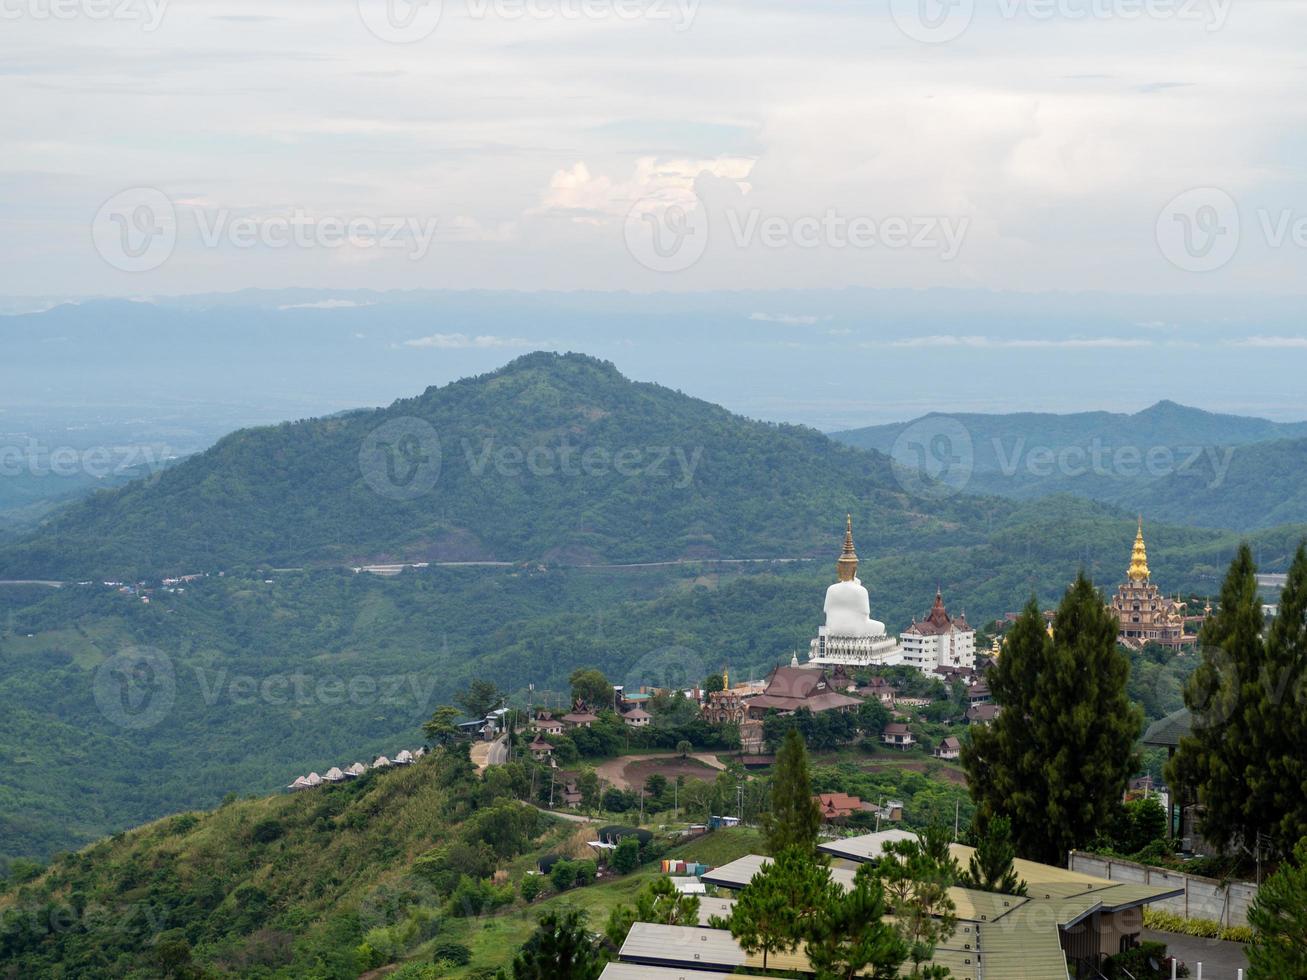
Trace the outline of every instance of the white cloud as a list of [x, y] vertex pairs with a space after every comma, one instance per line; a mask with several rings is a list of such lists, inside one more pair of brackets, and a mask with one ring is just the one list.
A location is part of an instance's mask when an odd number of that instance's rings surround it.
[[278, 310], [308, 309], [327, 310], [357, 308], [371, 306], [375, 304], [343, 299], [325, 299], [316, 301], [294, 304], [286, 304], [278, 306]]
[[438, 333], [428, 336], [404, 341], [402, 346], [418, 348], [457, 349], [492, 348], [517, 348], [540, 349], [551, 345], [544, 342], [520, 338], [510, 338], [491, 335], [468, 336], [462, 333], [454, 333], [448, 334]]
[[1268, 349], [1307, 349], [1307, 337], [1283, 336], [1253, 336], [1229, 342], [1231, 346]]
[[772, 314], [761, 312], [750, 313], [749, 320], [754, 321], [769, 322], [790, 325], [809, 325], [816, 324], [821, 318], [811, 315]]
[[[1156, 346], [1152, 341], [1132, 338], [1077, 338], [1057, 339], [1035, 338], [999, 338], [977, 335], [933, 335], [892, 340], [888, 346], [906, 348], [935, 348], [946, 347], [1027, 349], [1092, 348], [1135, 348]], [[869, 342], [864, 347], [879, 346]]]

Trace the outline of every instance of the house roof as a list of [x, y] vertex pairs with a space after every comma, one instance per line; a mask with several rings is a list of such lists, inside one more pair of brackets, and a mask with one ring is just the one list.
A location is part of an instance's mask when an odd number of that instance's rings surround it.
[[638, 707], [622, 715], [625, 720], [644, 720], [653, 718], [651, 714]]
[[562, 722], [571, 723], [575, 724], [588, 722], [592, 723], [598, 720], [597, 716], [588, 712], [572, 712], [562, 717]]
[[940, 748], [946, 749], [960, 750], [961, 746], [960, 741], [956, 736], [947, 736], [941, 741]]
[[924, 619], [919, 622], [915, 621], [905, 632], [918, 635], [929, 636], [944, 634], [953, 629], [966, 632], [971, 630], [965, 619], [965, 614], [955, 618], [949, 616], [944, 605], [941, 591], [937, 590], [934, 604]]
[[1000, 706], [991, 702], [973, 705], [966, 710], [966, 719], [971, 722], [985, 722], [994, 720], [1000, 712]]
[[1150, 725], [1145, 732], [1142, 740], [1145, 745], [1160, 746], [1178, 746], [1181, 738], [1191, 733], [1193, 725], [1192, 714], [1186, 707], [1166, 716]]
[[884, 729], [884, 734], [897, 735], [911, 734], [911, 730], [907, 724], [898, 722], [893, 722], [886, 725]]

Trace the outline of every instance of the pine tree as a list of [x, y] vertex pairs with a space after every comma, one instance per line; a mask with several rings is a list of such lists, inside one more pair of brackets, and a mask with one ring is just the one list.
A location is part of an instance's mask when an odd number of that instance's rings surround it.
[[806, 952], [818, 980], [852, 980], [856, 977], [868, 977], [874, 980], [892, 980], [898, 976], [899, 967], [908, 957], [908, 944], [894, 925], [886, 921], [888, 910], [883, 886], [868, 863], [859, 867], [850, 891], [832, 883], [807, 929]]
[[542, 916], [537, 929], [520, 949], [512, 964], [512, 977], [516, 980], [596, 980], [603, 968], [603, 963], [596, 944], [586, 930], [584, 913], [576, 909], [565, 909]]
[[1261, 887], [1247, 918], [1255, 931], [1255, 941], [1247, 948], [1251, 969], [1250, 980], [1281, 980], [1285, 978], [1307, 977], [1307, 837], [1298, 844], [1293, 861], [1284, 863]]
[[768, 849], [774, 856], [790, 848], [798, 848], [809, 854], [814, 854], [821, 820], [819, 807], [813, 796], [805, 746], [801, 735], [794, 727], [786, 733], [777, 755], [772, 783], [772, 798], [771, 811], [764, 819], [764, 834]]
[[[1192, 732], [1183, 739], [1165, 772], [1168, 784], [1182, 791], [1195, 792], [1204, 809], [1201, 830], [1207, 840], [1222, 850], [1243, 844], [1251, 850], [1259, 840], [1278, 832], [1288, 794], [1302, 798], [1301, 765], [1301, 742], [1286, 741], [1301, 733], [1301, 720], [1277, 707], [1277, 684], [1302, 675], [1302, 619], [1307, 598], [1307, 569], [1300, 550], [1284, 592], [1281, 616], [1271, 630], [1271, 641], [1263, 642], [1264, 619], [1251, 550], [1244, 544], [1239, 550], [1221, 587], [1220, 608], [1201, 631], [1202, 661], [1186, 685], [1185, 702], [1192, 715]], [[1295, 787], [1277, 787], [1278, 772], [1298, 771]]]
[[793, 951], [807, 935], [812, 922], [828, 897], [831, 884], [829, 869], [823, 864], [812, 860], [810, 853], [797, 847], [784, 850], [742, 889], [725, 924], [742, 949], [749, 953], [762, 953], [764, 971], [771, 953]]
[[669, 876], [659, 876], [646, 885], [637, 896], [637, 921], [673, 925], [698, 925], [700, 901], [697, 895], [680, 894]]
[[1134, 744], [1142, 728], [1142, 713], [1126, 696], [1129, 661], [1116, 646], [1117, 623], [1097, 589], [1082, 571], [1065, 593], [1053, 621], [1053, 637], [1048, 636], [1041, 613], [1033, 597], [1014, 624], [999, 661], [987, 678], [1001, 713], [988, 727], [976, 727], [962, 754], [971, 794], [985, 815], [1009, 814], [1017, 853], [1027, 859], [1062, 865], [1070, 849], [1087, 844], [1108, 821], [1135, 766]]
[[1016, 852], [1011, 839], [1011, 824], [1005, 817], [995, 816], [986, 820], [982, 818], [976, 827], [975, 850], [969, 861], [969, 869], [960, 876], [959, 883], [965, 887], [983, 891], [1023, 896], [1027, 894], [1027, 884], [1019, 878], [1013, 865]]

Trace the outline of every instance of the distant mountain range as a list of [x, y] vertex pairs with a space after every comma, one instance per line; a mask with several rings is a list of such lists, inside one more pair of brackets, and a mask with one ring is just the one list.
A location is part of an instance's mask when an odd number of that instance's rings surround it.
[[941, 479], [950, 490], [1026, 499], [1068, 493], [1141, 511], [1151, 518], [1175, 523], [1245, 530], [1307, 520], [1307, 495], [1302, 488], [1307, 454], [1307, 422], [1283, 423], [1258, 418], [1212, 413], [1164, 400], [1134, 415], [1098, 412], [1061, 415], [1040, 413], [927, 415], [911, 421], [831, 433], [839, 442], [892, 455], [897, 465]]

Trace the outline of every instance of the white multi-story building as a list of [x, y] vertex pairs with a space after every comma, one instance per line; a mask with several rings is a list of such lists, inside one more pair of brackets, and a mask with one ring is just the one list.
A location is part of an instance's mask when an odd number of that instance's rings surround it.
[[949, 616], [944, 605], [941, 592], [937, 591], [934, 606], [921, 622], [914, 621], [908, 629], [900, 633], [899, 644], [903, 664], [913, 666], [927, 676], [933, 675], [938, 668], [975, 668], [975, 630], [965, 621], [965, 614], [955, 618]]

